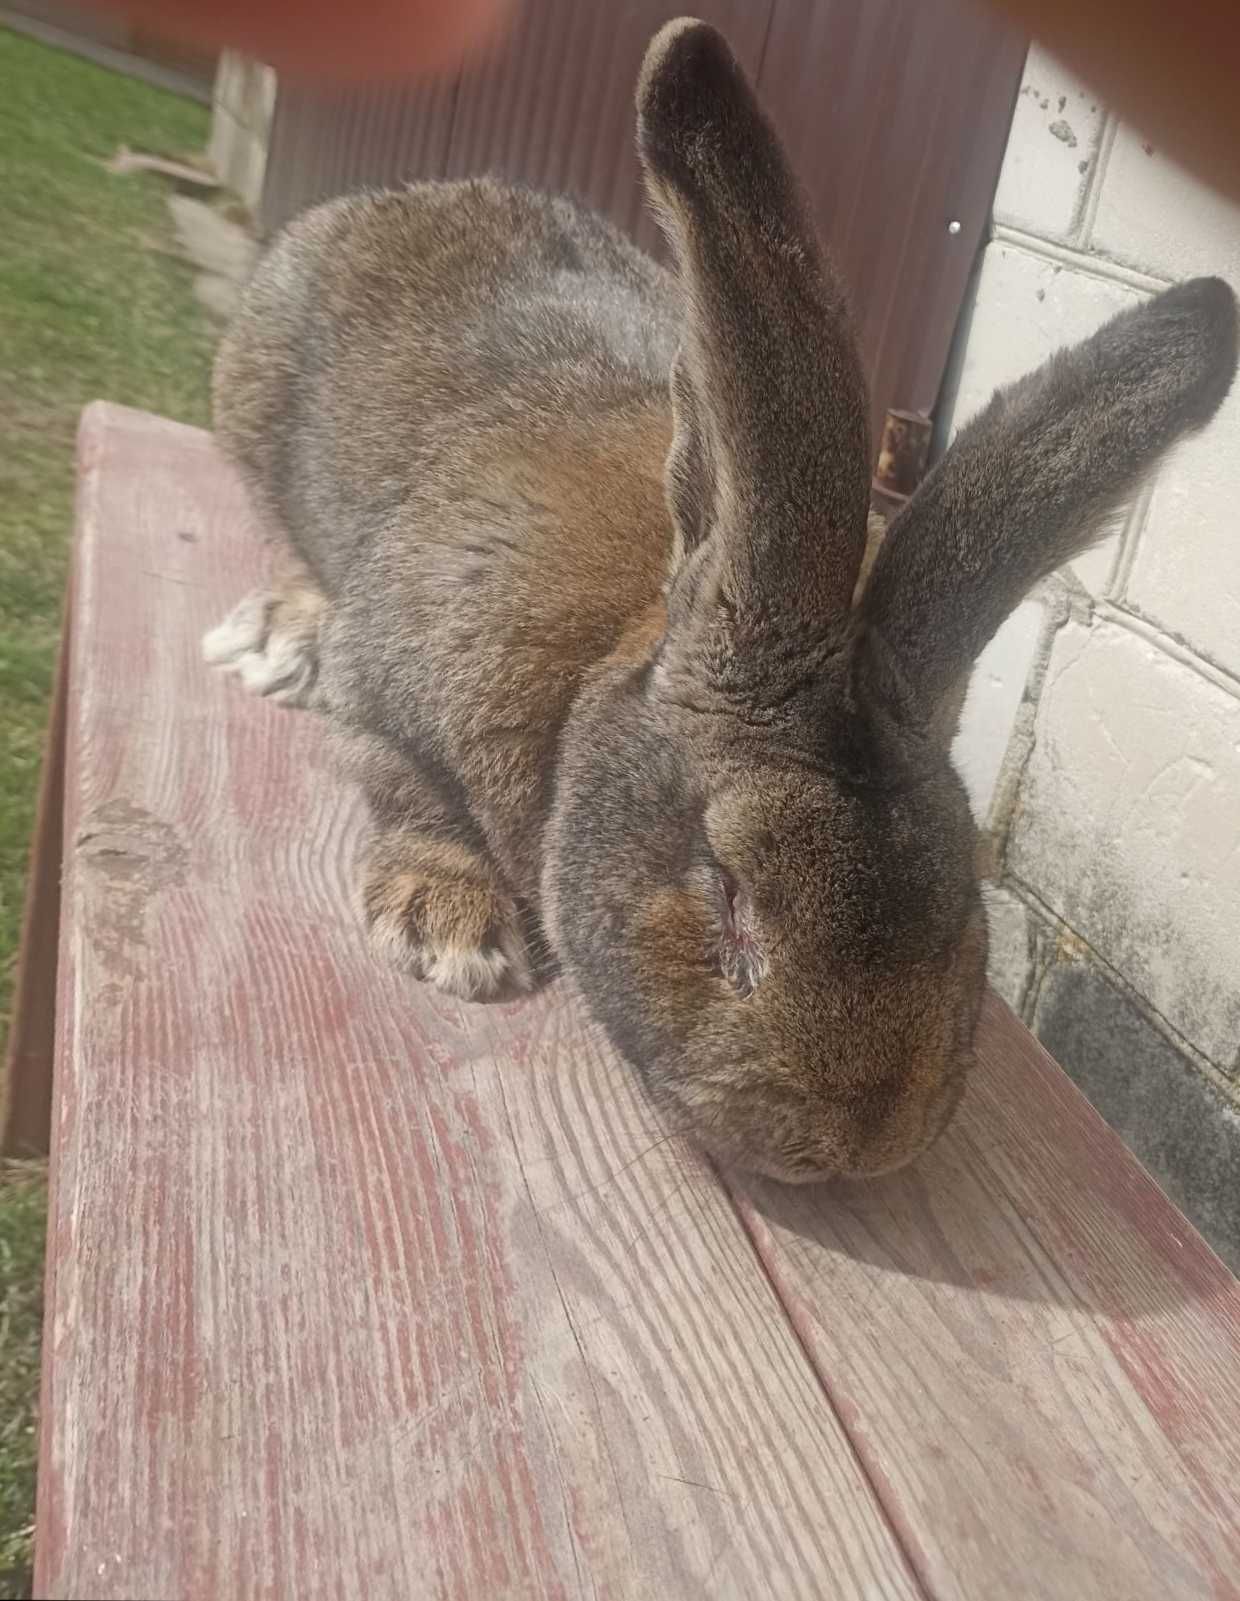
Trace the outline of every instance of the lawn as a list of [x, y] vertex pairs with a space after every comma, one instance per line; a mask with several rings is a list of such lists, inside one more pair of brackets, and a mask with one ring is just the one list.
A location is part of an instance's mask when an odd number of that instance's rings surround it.
[[[100, 396], [194, 422], [205, 422], [211, 330], [193, 295], [191, 270], [173, 257], [163, 181], [145, 175], [114, 176], [102, 165], [120, 144], [167, 153], [200, 151], [206, 140], [205, 109], [0, 30], [0, 498], [0, 1036], [7, 1024], [24, 876], [51, 681], [72, 516], [74, 432], [82, 405]], [[40, 1170], [11, 1164], [0, 1168], [0, 1597], [22, 1596], [28, 1589], [34, 1470], [34, 1436], [45, 1193]]]

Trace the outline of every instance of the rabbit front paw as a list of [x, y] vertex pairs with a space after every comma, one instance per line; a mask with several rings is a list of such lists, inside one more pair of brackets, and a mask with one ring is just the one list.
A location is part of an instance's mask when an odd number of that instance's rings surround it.
[[432, 859], [424, 865], [408, 862], [395, 871], [373, 866], [365, 882], [363, 898], [370, 942], [380, 955], [447, 994], [468, 1001], [507, 1000], [532, 988], [530, 967], [514, 906], [490, 884], [438, 872]]
[[221, 623], [202, 638], [203, 658], [208, 664], [238, 675], [247, 691], [293, 708], [319, 706], [319, 631], [326, 600], [318, 590], [305, 584], [274, 591], [256, 590], [247, 595]]

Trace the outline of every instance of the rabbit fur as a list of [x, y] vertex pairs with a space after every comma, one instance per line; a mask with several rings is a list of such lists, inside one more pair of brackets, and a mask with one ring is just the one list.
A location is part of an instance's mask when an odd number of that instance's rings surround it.
[[665, 26], [649, 46], [636, 97], [644, 178], [675, 258], [668, 272], [577, 205], [481, 179], [337, 199], [294, 221], [261, 263], [215, 368], [217, 437], [242, 474], [276, 551], [276, 578], [208, 636], [205, 654], [258, 692], [325, 712], [374, 817], [361, 897], [373, 942], [417, 977], [473, 1000], [513, 995], [561, 964], [668, 1117], [721, 1158], [788, 1180], [881, 1173], [916, 1157], [949, 1120], [969, 1065], [987, 954], [972, 815], [948, 752], [971, 662], [1030, 586], [1094, 539], [1174, 441], [1211, 418], [1236, 368], [1236, 301], [1218, 279], [1169, 288], [1001, 393], [966, 427], [892, 525], [863, 585], [871, 454], [866, 387], [843, 293], [771, 126], [719, 33], [688, 18]]

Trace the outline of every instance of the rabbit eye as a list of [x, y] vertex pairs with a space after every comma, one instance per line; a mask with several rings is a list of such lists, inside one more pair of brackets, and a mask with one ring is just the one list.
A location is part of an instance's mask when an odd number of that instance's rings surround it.
[[721, 867], [718, 877], [721, 924], [719, 962], [720, 971], [742, 998], [751, 996], [766, 971], [765, 957], [760, 945], [749, 898], [742, 890], [733, 876]]
[[729, 931], [735, 933], [736, 927], [736, 907], [739, 890], [736, 882], [726, 870], [720, 870], [720, 891], [724, 909], [725, 924]]

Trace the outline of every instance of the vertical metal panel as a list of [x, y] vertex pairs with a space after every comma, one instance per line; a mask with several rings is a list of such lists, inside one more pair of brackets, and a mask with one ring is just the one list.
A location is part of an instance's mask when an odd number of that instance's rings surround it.
[[262, 209], [264, 227], [272, 230], [312, 204], [359, 187], [390, 185], [410, 177], [444, 174], [457, 83], [443, 80], [414, 87], [393, 86], [327, 93], [297, 85], [280, 87], [271, 136]]
[[[664, 21], [681, 13], [674, 0], [633, 0], [613, 7], [596, 0], [526, 0], [504, 46], [453, 81], [329, 94], [294, 86], [280, 88], [262, 210], [265, 227], [277, 227], [311, 203], [349, 188], [426, 177], [460, 177], [488, 172], [555, 192], [569, 193], [607, 214], [648, 248], [659, 248], [658, 231], [644, 204], [635, 149], [633, 99], [639, 65], [650, 37]], [[703, 0], [698, 11], [722, 28], [749, 71], [756, 76], [773, 0]], [[403, 113], [394, 125], [385, 114], [395, 101]]]
[[[810, 195], [818, 222], [851, 288], [873, 393], [872, 426], [877, 442], [886, 411], [932, 412], [973, 258], [986, 223], [1020, 75], [1025, 45], [973, 0], [703, 0], [697, 11], [722, 29], [758, 85]], [[281, 89], [263, 200], [265, 223], [274, 227], [313, 201], [366, 184], [487, 172], [576, 196], [604, 212], [650, 249], [660, 248], [656, 228], [644, 205], [634, 144], [633, 93], [641, 56], [653, 31], [681, 9], [673, 0], [527, 0], [504, 47], [453, 81], [325, 96], [296, 88]]]
[[822, 231], [850, 287], [873, 394], [872, 430], [877, 443], [886, 411], [932, 412], [972, 263], [987, 222], [1024, 57], [1024, 42], [972, 0], [777, 0], [758, 84], [812, 201]]
[[[526, 8], [508, 51], [462, 79], [452, 131], [447, 176], [490, 172], [556, 192], [569, 193], [604, 212], [648, 248], [657, 247], [658, 231], [646, 208], [641, 188], [634, 133], [634, 92], [641, 59], [654, 31], [682, 9], [667, 0], [635, 0], [615, 6], [571, 0], [540, 0]], [[757, 75], [772, 0], [699, 0], [699, 13], [720, 27], [751, 74]]]

